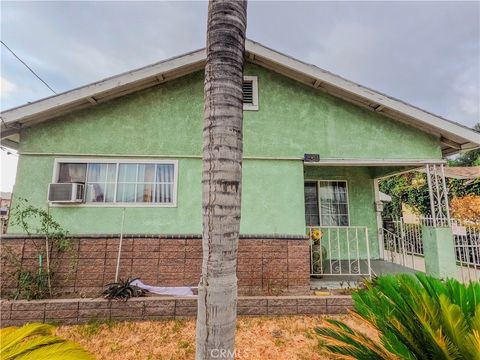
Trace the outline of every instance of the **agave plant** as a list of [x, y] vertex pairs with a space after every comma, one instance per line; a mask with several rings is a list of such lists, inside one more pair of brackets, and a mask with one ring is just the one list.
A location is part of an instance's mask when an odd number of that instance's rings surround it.
[[106, 289], [104, 290], [103, 295], [105, 299], [114, 300], [122, 300], [126, 301], [132, 297], [141, 297], [146, 295], [146, 291], [142, 289], [137, 286], [132, 284], [137, 278], [133, 279], [128, 279], [124, 281], [120, 279], [120, 281], [112, 283], [106, 285]]
[[480, 359], [480, 283], [474, 281], [467, 286], [455, 280], [442, 281], [423, 274], [411, 275], [402, 274], [395, 276], [390, 275], [377, 278], [374, 282], [366, 284], [365, 289], [353, 294], [354, 304], [353, 315], [366, 322], [378, 331], [380, 341], [376, 341], [353, 329], [340, 321], [328, 320], [328, 326], [315, 329], [321, 340], [322, 347], [344, 359], [374, 360], [379, 359]]
[[93, 360], [94, 358], [77, 344], [53, 335], [54, 326], [38, 323], [30, 323], [19, 328], [15, 327], [7, 327], [0, 330], [0, 359], [5, 360]]

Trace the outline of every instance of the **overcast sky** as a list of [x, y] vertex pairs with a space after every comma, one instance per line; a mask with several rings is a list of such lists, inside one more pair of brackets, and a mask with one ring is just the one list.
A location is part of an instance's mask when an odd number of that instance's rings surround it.
[[[480, 120], [480, 2], [268, 2], [250, 1], [248, 7], [248, 37], [267, 46], [340, 75], [344, 77], [471, 127]], [[1, 1], [1, 39], [41, 76], [55, 91], [60, 92], [193, 50], [204, 47], [207, 15], [207, 2], [9, 2]], [[1, 51], [1, 87], [0, 106], [3, 110], [53, 94], [2, 46]], [[2, 150], [2, 174], [0, 188], [3, 192], [11, 190], [16, 156], [7, 156]]]

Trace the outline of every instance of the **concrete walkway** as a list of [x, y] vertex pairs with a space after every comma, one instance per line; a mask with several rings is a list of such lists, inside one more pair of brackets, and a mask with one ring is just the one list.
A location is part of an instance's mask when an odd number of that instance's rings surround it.
[[[356, 287], [358, 282], [361, 282], [368, 277], [364, 276], [354, 275], [330, 275], [326, 274], [321, 277], [312, 277], [310, 282], [311, 286], [311, 289], [339, 289], [351, 287]], [[394, 263], [382, 260], [371, 260], [372, 276], [377, 276], [389, 274], [407, 273], [412, 274], [420, 271]], [[366, 265], [366, 262], [361, 266]]]

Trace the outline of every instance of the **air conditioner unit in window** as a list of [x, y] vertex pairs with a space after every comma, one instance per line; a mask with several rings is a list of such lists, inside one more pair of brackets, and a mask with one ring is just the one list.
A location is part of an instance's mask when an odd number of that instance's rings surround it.
[[48, 197], [48, 201], [54, 203], [82, 203], [84, 200], [84, 184], [78, 183], [49, 183]]

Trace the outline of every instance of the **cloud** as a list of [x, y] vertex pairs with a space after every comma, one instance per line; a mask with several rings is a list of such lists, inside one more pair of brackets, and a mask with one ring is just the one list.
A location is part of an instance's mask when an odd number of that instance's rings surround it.
[[379, 35], [375, 30], [372, 24], [365, 24], [353, 21], [342, 20], [335, 23], [331, 28], [330, 32], [316, 41], [316, 46], [309, 49], [305, 60], [311, 63], [319, 64], [326, 69], [340, 69], [343, 76], [349, 78], [358, 78], [360, 73], [371, 72], [372, 62], [372, 58], [376, 52], [375, 48], [379, 41]]
[[12, 82], [1, 76], [0, 77], [0, 89], [1, 95], [2, 97], [7, 96], [12, 96], [13, 92], [14, 94], [18, 88], [18, 86]]
[[459, 99], [460, 110], [470, 115], [479, 114], [479, 97], [478, 99], [479, 91], [479, 69], [473, 66], [466, 69], [458, 75], [453, 84], [453, 88], [454, 92], [458, 95]]
[[479, 114], [480, 116], [480, 68], [473, 63], [472, 66], [466, 67], [455, 78], [450, 88], [452, 96], [449, 102], [447, 110], [447, 117], [454, 119], [465, 119], [465, 125], [472, 127], [480, 121]]
[[[250, 1], [247, 33], [250, 38], [301, 60], [307, 61], [359, 83], [470, 126], [478, 120], [480, 37], [480, 2], [272, 2]], [[57, 91], [63, 91], [193, 50], [204, 46], [208, 2], [3, 2], [1, 23], [2, 39]], [[2, 110], [51, 95], [51, 92], [10, 55], [2, 50], [2, 75], [17, 86], [16, 91], [2, 95]]]

